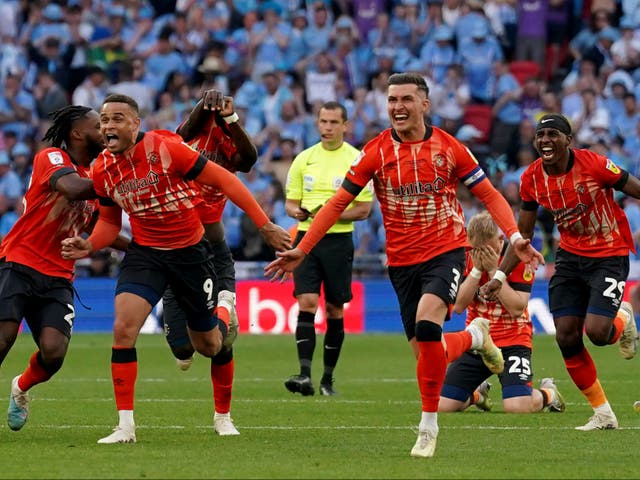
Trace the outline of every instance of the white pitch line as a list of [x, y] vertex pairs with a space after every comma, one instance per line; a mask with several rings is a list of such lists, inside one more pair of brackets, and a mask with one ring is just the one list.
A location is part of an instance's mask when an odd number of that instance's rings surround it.
[[[372, 430], [406, 430], [417, 432], [417, 426], [377, 425], [379, 426], [363, 425], [310, 426], [275, 426], [271, 425], [255, 426], [247, 426], [237, 425], [240, 430], [269, 431], [294, 431], [317, 430], [359, 430], [363, 431]], [[539, 430], [562, 431], [574, 431], [574, 428], [570, 426], [540, 427], [522, 426], [493, 426], [471, 425], [460, 425], [456, 426], [442, 426], [440, 431], [453, 430], [484, 430], [507, 431], [524, 431]], [[183, 425], [136, 425], [136, 430], [181, 430], [190, 428], [210, 430], [213, 429], [213, 425], [196, 425], [191, 427]], [[37, 425], [31, 424], [30, 429], [92, 429], [111, 428], [107, 425]], [[616, 430], [640, 430], [640, 426], [631, 426], [629, 427], [621, 427]]]
[[[189, 374], [185, 374], [184, 378], [165, 378], [167, 377], [155, 378], [143, 377], [137, 378], [136, 382], [141, 383], [189, 382], [200, 382], [211, 377], [207, 375], [194, 377]], [[73, 378], [55, 378], [55, 383], [101, 383], [112, 382], [111, 378], [104, 377], [82, 378], [75, 377]], [[240, 377], [235, 377], [233, 383], [281, 383], [282, 378], [274, 378], [256, 377], [252, 378]], [[386, 383], [392, 384], [397, 383], [415, 383], [417, 379], [409, 377], [407, 378], [387, 378], [375, 379], [375, 384]], [[353, 379], [343, 382], [345, 384], [372, 384], [374, 381], [370, 379]]]

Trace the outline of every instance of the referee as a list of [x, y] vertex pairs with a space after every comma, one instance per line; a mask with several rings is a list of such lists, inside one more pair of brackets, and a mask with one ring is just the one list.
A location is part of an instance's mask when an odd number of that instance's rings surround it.
[[[320, 394], [331, 396], [337, 394], [333, 388], [333, 373], [339, 357], [344, 337], [343, 305], [352, 299], [351, 283], [354, 248], [352, 237], [353, 221], [366, 219], [370, 213], [373, 196], [371, 188], [365, 188], [341, 215], [338, 222], [333, 226], [293, 273], [294, 283], [294, 292], [299, 308], [298, 320], [295, 335], [300, 372], [285, 381], [285, 386], [289, 391], [307, 396], [313, 395], [315, 391], [311, 378], [311, 368], [316, 339], [314, 320], [318, 306], [321, 284], [324, 289], [327, 323], [323, 355], [324, 369], [320, 384]], [[286, 213], [298, 221], [298, 233], [295, 241], [296, 245], [308, 229], [315, 214], [340, 186], [348, 169], [361, 152], [343, 140], [348, 126], [347, 112], [344, 106], [336, 102], [326, 102], [319, 110], [317, 124], [321, 141], [298, 154], [289, 169], [286, 188]]]

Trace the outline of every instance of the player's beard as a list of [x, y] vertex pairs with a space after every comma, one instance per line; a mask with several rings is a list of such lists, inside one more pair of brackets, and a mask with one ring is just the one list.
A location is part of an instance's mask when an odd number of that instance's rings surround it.
[[105, 147], [104, 143], [101, 141], [97, 142], [89, 138], [87, 140], [89, 154], [92, 159], [95, 159]]

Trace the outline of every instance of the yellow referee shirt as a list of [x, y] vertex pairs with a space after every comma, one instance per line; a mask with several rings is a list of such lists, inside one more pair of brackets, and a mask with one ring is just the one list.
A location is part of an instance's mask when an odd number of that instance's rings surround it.
[[[337, 149], [332, 151], [324, 149], [321, 141], [298, 154], [292, 163], [287, 176], [286, 193], [286, 198], [290, 200], [301, 200], [301, 207], [315, 214], [319, 208], [331, 198], [342, 184], [345, 174], [359, 154], [359, 150], [345, 142]], [[338, 233], [353, 232], [353, 221], [338, 221], [326, 233]], [[369, 183], [354, 200], [360, 202], [370, 202], [373, 198], [373, 190]], [[311, 216], [308, 220], [299, 222], [298, 230], [307, 231], [312, 221]]]

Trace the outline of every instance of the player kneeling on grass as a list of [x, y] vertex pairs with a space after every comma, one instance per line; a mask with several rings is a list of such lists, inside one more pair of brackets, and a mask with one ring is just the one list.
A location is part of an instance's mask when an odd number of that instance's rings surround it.
[[[505, 362], [504, 371], [498, 375], [502, 386], [503, 406], [505, 413], [526, 413], [542, 411], [564, 412], [565, 404], [552, 379], [542, 378], [539, 389], [532, 388], [533, 373], [531, 366], [532, 342], [532, 325], [527, 306], [535, 275], [521, 262], [512, 272], [504, 283], [495, 301], [485, 301], [478, 296], [479, 287], [493, 277], [497, 269], [499, 260], [507, 247], [507, 243], [503, 238], [496, 224], [487, 212], [481, 212], [470, 219], [467, 229], [468, 240], [472, 248], [467, 253], [466, 277], [460, 286], [453, 311], [460, 313], [467, 309], [467, 325], [479, 316], [489, 320], [491, 336], [495, 344], [501, 349]], [[439, 412], [461, 411], [474, 404], [481, 410], [491, 410], [491, 401], [488, 396], [490, 385], [487, 380], [492, 374], [478, 354], [467, 350], [448, 366], [439, 404]]]

